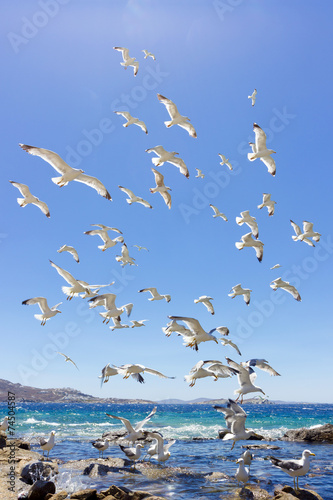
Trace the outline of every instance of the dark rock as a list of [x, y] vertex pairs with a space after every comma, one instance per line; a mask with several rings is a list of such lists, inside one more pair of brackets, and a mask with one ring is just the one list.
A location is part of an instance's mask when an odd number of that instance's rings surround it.
[[128, 488], [124, 487], [121, 488], [115, 485], [111, 485], [107, 490], [103, 491], [100, 492], [104, 494], [105, 494], [106, 497], [109, 496], [113, 497], [118, 500], [126, 500], [129, 498], [128, 495], [133, 492]]
[[[230, 430], [226, 429], [220, 429], [218, 432], [218, 437], [219, 439], [223, 439], [223, 438], [226, 434], [230, 432]], [[258, 434], [254, 435], [256, 436], [252, 436], [247, 440], [268, 440], [262, 436]]]
[[317, 493], [311, 490], [300, 489], [296, 492], [292, 487], [288, 486], [284, 486], [283, 488], [274, 491], [274, 500], [295, 500], [296, 497], [299, 500], [323, 500], [323, 498]]
[[288, 441], [298, 441], [321, 442], [333, 442], [333, 425], [328, 423], [319, 427], [308, 429], [310, 428], [301, 428], [292, 430], [288, 430], [285, 434], [281, 439]]
[[122, 459], [120, 466], [121, 467], [117, 466], [99, 463], [92, 463], [87, 467], [83, 470], [83, 475], [89, 475], [89, 477], [93, 477], [104, 476], [110, 473], [121, 472], [119, 471], [123, 468], [124, 462]]
[[258, 450], [265, 449], [265, 450], [269, 449], [272, 450], [276, 450], [280, 449], [280, 447], [275, 445], [261, 444], [263, 445], [251, 444], [249, 445], [242, 445], [242, 448]]
[[208, 473], [204, 475], [205, 479], [212, 481], [218, 481], [222, 479], [229, 479], [229, 476], [221, 472], [216, 471], [214, 472]]
[[58, 474], [58, 465], [51, 462], [30, 462], [24, 466], [21, 472], [21, 478], [28, 484], [33, 484], [37, 480], [42, 480], [47, 481], [52, 478], [56, 474]]
[[71, 493], [70, 499], [81, 500], [98, 500], [97, 494], [97, 490], [95, 489], [87, 489], [83, 490], [80, 490], [72, 494]]
[[0, 431], [0, 449], [3, 449], [6, 445], [6, 434], [4, 432]]
[[54, 494], [47, 494], [45, 498], [45, 500], [63, 500], [67, 499], [68, 495], [68, 492], [64, 490], [63, 490], [59, 492]]
[[29, 491], [28, 494], [27, 499], [30, 500], [44, 500], [46, 495], [49, 493], [55, 493], [56, 489], [55, 485], [53, 482], [49, 481], [37, 480], [32, 486]]

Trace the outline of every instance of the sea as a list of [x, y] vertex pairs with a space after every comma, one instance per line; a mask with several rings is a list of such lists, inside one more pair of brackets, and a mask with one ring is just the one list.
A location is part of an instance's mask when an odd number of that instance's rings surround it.
[[[153, 476], [130, 470], [96, 478], [83, 475], [65, 463], [71, 460], [98, 459], [98, 452], [91, 443], [106, 432], [124, 428], [122, 422], [106, 416], [106, 412], [127, 418], [133, 425], [146, 417], [153, 408], [154, 404], [86, 404], [69, 403], [21, 403], [16, 408], [15, 437], [30, 441], [32, 450], [40, 452], [39, 437], [48, 437], [52, 430], [56, 431], [56, 443], [49, 456], [62, 460], [57, 478], [57, 491], [64, 489], [71, 493], [79, 489], [90, 488], [105, 489], [114, 484], [136, 490], [143, 490], [170, 499], [199, 500], [232, 498], [238, 486], [234, 476], [238, 467], [236, 461], [244, 450], [244, 446], [252, 444], [264, 444], [278, 446], [276, 450], [265, 449], [253, 450], [254, 455], [249, 483], [257, 484], [271, 493], [280, 485], [293, 485], [293, 479], [271, 464], [269, 456], [285, 459], [300, 458], [303, 450], [308, 449], [316, 455], [311, 458], [310, 472], [299, 480], [300, 487], [314, 490], [325, 500], [333, 500], [333, 445], [326, 443], [287, 442], [280, 439], [288, 429], [296, 429], [302, 427], [312, 428], [328, 423], [333, 423], [333, 404], [275, 404], [244, 404], [243, 407], [247, 414], [246, 426], [266, 438], [262, 441], [238, 441], [231, 451], [232, 441], [224, 441], [218, 438], [218, 431], [225, 427], [223, 414], [213, 409], [212, 405], [202, 404], [158, 404], [156, 413], [146, 425], [144, 429], [160, 432], [166, 440], [176, 438], [176, 442], [170, 449], [171, 457], [165, 464], [158, 466], [160, 472]], [[112, 443], [104, 453], [105, 457], [125, 457], [118, 445]], [[0, 417], [7, 415], [7, 404], [0, 402]], [[216, 474], [209, 478], [214, 473], [222, 473], [227, 476]]]

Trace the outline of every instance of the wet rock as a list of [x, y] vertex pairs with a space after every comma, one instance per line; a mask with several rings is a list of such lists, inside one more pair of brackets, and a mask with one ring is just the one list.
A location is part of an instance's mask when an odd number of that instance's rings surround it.
[[2, 431], [0, 431], [0, 449], [3, 449], [6, 445], [6, 433]]
[[281, 439], [287, 441], [298, 441], [321, 442], [333, 442], [333, 425], [328, 423], [319, 427], [308, 429], [310, 428], [303, 428], [288, 430]]
[[302, 489], [296, 491], [290, 486], [285, 486], [282, 488], [274, 491], [274, 500], [295, 500], [296, 497], [299, 500], [323, 500], [323, 498], [317, 493], [315, 491]]
[[28, 500], [44, 500], [46, 495], [49, 493], [55, 493], [56, 489], [55, 485], [53, 482], [49, 481], [37, 480], [32, 486], [29, 491], [27, 497]]
[[67, 491], [63, 490], [57, 493], [52, 494], [48, 494], [45, 496], [45, 500], [63, 500], [67, 499], [68, 493]]
[[97, 494], [97, 490], [95, 489], [87, 489], [83, 490], [80, 490], [72, 494], [71, 493], [70, 499], [81, 500], [98, 500]]
[[89, 477], [93, 477], [104, 476], [110, 473], [121, 472], [121, 468], [122, 470], [124, 465], [124, 460], [119, 460], [121, 461], [114, 460], [115, 464], [92, 463], [83, 470], [83, 475], [89, 475]]
[[208, 473], [204, 475], [205, 479], [212, 481], [219, 481], [223, 479], [228, 480], [229, 478], [229, 476], [221, 472], [211, 472], [213, 473]]
[[260, 449], [268, 450], [266, 449], [272, 450], [276, 450], [280, 449], [280, 447], [275, 445], [261, 444], [263, 445], [251, 444], [249, 445], [242, 445], [242, 448], [256, 450], [262, 450]]
[[[230, 430], [226, 429], [220, 429], [218, 432], [218, 437], [219, 439], [223, 439], [223, 438], [226, 434], [230, 432]], [[258, 434], [255, 435], [257, 436], [252, 436], [247, 440], [266, 440], [268, 439]]]
[[40, 462], [32, 462], [28, 463], [22, 468], [21, 473], [21, 479], [28, 484], [33, 484], [37, 480], [42, 480], [47, 481], [51, 479], [54, 475], [58, 474], [58, 465], [51, 462], [44, 462], [38, 461]]

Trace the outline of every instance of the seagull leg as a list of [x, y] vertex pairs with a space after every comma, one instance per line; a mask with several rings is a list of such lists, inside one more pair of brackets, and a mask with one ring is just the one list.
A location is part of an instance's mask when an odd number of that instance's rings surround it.
[[233, 449], [235, 445], [235, 441], [234, 440], [231, 448], [231, 451]]

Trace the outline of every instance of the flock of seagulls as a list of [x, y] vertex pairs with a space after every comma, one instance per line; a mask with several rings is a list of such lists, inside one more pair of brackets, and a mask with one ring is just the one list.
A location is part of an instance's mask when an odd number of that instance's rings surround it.
[[[213, 406], [216, 410], [223, 413], [228, 431], [222, 440], [233, 440], [232, 450], [236, 442], [254, 435], [254, 431], [245, 429], [246, 413], [241, 406], [244, 395], [255, 392], [266, 393], [254, 383], [256, 378], [255, 367], [274, 376], [281, 375], [263, 359], [253, 359], [238, 363], [226, 356], [227, 366], [218, 360], [199, 360], [184, 378], [192, 388], [198, 379], [209, 377], [216, 381], [220, 378], [237, 376], [239, 387], [235, 392], [238, 396], [236, 400], [229, 399], [227, 407]], [[121, 323], [121, 316], [125, 311], [129, 318], [133, 307], [133, 302], [116, 307], [116, 294], [110, 293], [99, 294], [100, 289], [113, 284], [93, 285], [75, 278], [69, 272], [50, 261], [51, 265], [70, 286], [63, 286], [62, 290], [69, 301], [75, 297], [88, 298], [89, 308], [104, 307], [105, 311], [99, 313], [106, 325], [112, 320], [111, 330], [126, 328], [144, 327], [147, 320], [131, 320], [132, 326]], [[197, 319], [185, 316], [170, 316], [170, 322], [162, 330], [168, 338], [173, 331], [183, 338], [183, 345], [198, 351], [200, 343], [211, 341], [234, 349], [241, 356], [238, 346], [227, 338], [229, 331], [224, 325], [206, 332]], [[58, 187], [64, 187], [72, 181], [80, 182], [94, 189], [101, 196], [112, 202], [110, 193], [99, 179], [86, 174], [83, 170], [70, 167], [56, 152], [24, 144], [18, 144], [22, 149], [33, 156], [38, 156], [51, 165], [61, 176], [50, 178]], [[156, 412], [156, 406], [151, 413], [134, 427], [123, 417], [107, 414], [111, 418], [120, 420], [125, 426], [128, 433], [123, 439], [134, 443], [147, 435], [154, 441], [147, 452], [150, 457], [164, 463], [170, 456], [169, 448], [174, 444], [175, 439], [166, 443], [160, 433], [143, 431], [143, 427]], [[104, 243], [97, 247], [103, 251], [122, 243], [121, 254], [114, 257], [122, 265], [137, 265], [134, 258], [130, 256], [123, 234], [119, 229], [101, 224], [93, 224], [94, 228], [83, 233], [92, 236], [98, 235]], [[102, 369], [101, 384], [108, 382], [110, 377], [120, 375], [125, 379], [131, 377], [139, 383], [144, 383], [143, 374], [147, 373], [162, 378], [173, 379], [159, 371], [140, 364], [126, 364], [119, 366], [109, 364]], [[247, 156], [249, 161], [261, 160], [272, 176], [276, 176], [276, 164], [272, 156], [276, 151], [267, 148], [265, 131], [255, 122], [253, 128], [255, 140], [249, 143], [252, 151]], [[244, 210], [235, 221], [240, 226], [246, 224], [250, 230], [234, 245], [240, 250], [251, 246], [255, 251], [258, 261], [262, 262], [264, 243], [258, 239], [259, 230], [256, 218], [250, 215], [249, 210]], [[166, 108], [171, 120], [163, 122], [168, 129], [175, 124], [186, 130], [190, 137], [197, 138], [197, 133], [189, 118], [180, 114], [175, 103], [168, 98], [158, 93], [157, 98]], [[159, 145], [145, 150], [156, 155], [152, 160], [154, 167], [160, 167], [167, 162], [177, 167], [182, 175], [189, 179], [190, 173], [183, 159], [174, 151], [166, 151], [163, 146]], [[284, 461], [271, 457], [272, 463], [293, 477], [297, 479], [298, 489], [298, 476], [308, 472], [311, 452], [305, 450], [300, 461]], [[31, 194], [29, 186], [13, 181], [9, 181], [23, 195], [17, 201], [21, 207], [31, 204], [35, 205], [50, 219], [50, 214], [47, 204]], [[44, 325], [46, 321], [60, 313], [60, 303], [50, 308], [45, 297], [35, 297], [22, 301], [24, 305], [38, 305], [42, 313], [34, 317]], [[320, 233], [313, 231], [313, 223], [303, 221], [303, 232], [299, 226], [290, 220], [295, 233], [292, 237], [294, 241], [303, 241], [311, 246], [320, 240]], [[151, 194], [160, 193], [167, 207], [171, 209], [171, 188], [165, 185], [163, 176], [156, 168], [152, 168], [156, 186], [150, 189]], [[253, 456], [249, 454], [238, 459], [237, 480], [245, 484], [249, 478], [249, 467]], [[292, 295], [297, 301], [302, 301], [299, 292], [287, 281], [277, 278], [269, 284], [273, 290], [281, 288]], [[122, 54], [124, 68], [133, 67], [135, 77], [138, 73], [139, 62], [129, 55], [129, 49], [122, 47], [113, 47]], [[129, 189], [119, 185], [119, 189], [127, 195], [126, 202], [130, 204], [138, 203], [152, 210], [152, 205]], [[143, 446], [140, 442], [133, 447], [119, 446], [134, 465], [141, 455]], [[146, 124], [128, 112], [114, 111], [126, 119], [125, 128], [133, 124], [139, 127], [148, 135]], [[245, 302], [249, 306], [251, 290], [238, 284], [232, 288], [229, 294], [231, 298], [242, 295]], [[150, 293], [149, 301], [163, 300], [171, 302], [171, 294], [160, 294], [154, 286], [138, 291]], [[267, 207], [269, 216], [273, 216], [276, 202], [272, 200], [270, 193], [264, 193], [262, 202], [257, 209]], [[213, 297], [202, 295], [193, 303], [202, 303], [210, 314], [214, 315]], [[92, 443], [101, 455], [109, 447], [109, 439], [98, 439]], [[74, 247], [63, 244], [57, 252], [69, 252], [76, 262], [80, 262], [78, 253]], [[53, 449], [55, 432], [52, 431], [49, 439], [40, 442], [43, 452]], [[220, 165], [224, 165], [230, 170], [234, 169], [225, 155], [219, 154], [221, 160]], [[216, 218], [229, 219], [214, 205], [210, 204]], [[254, 107], [257, 94], [256, 88], [248, 97]], [[155, 55], [144, 49], [144, 59], [151, 58], [155, 61]], [[78, 369], [74, 361], [64, 353], [58, 353]], [[206, 175], [196, 167], [197, 178], [203, 179]], [[110, 239], [109, 231], [117, 232], [119, 236]], [[6, 430], [7, 419], [1, 424], [0, 430]], [[139, 250], [149, 250], [141, 245], [134, 245]], [[214, 331], [223, 336], [219, 339], [213, 335]], [[277, 269], [281, 265], [277, 264], [270, 269]]]

